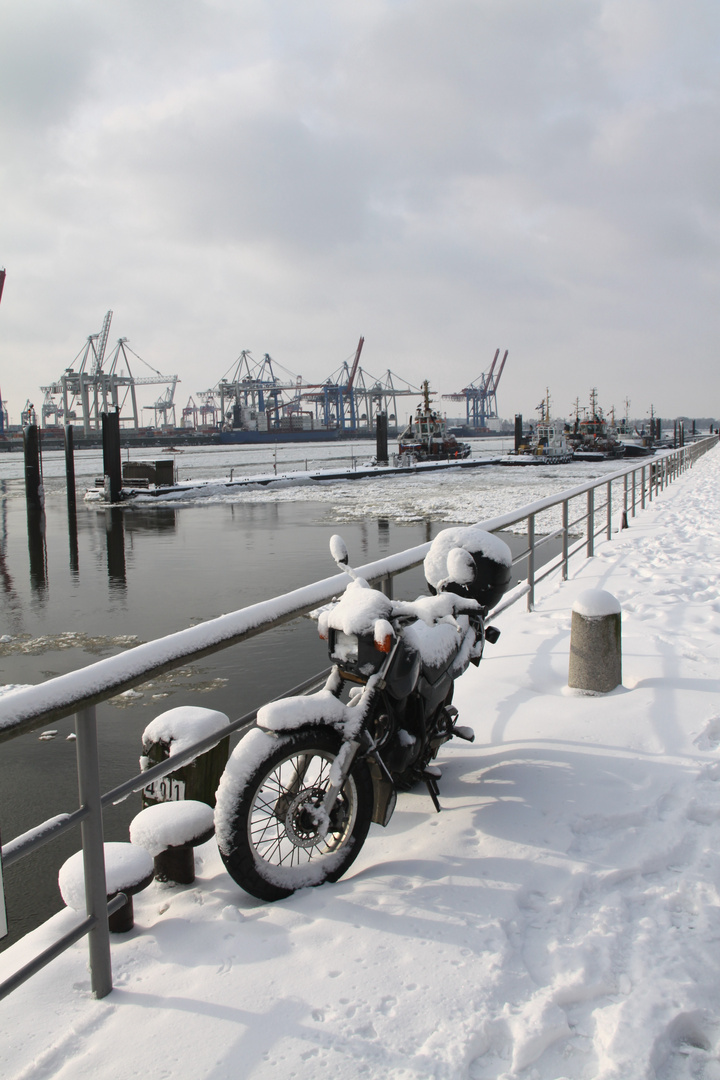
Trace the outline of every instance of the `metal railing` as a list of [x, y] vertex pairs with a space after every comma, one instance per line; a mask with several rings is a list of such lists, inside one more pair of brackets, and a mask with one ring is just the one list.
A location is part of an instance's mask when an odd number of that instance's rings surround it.
[[[0, 743], [67, 716], [75, 714], [79, 809], [54, 817], [9, 842], [2, 850], [3, 867], [8, 867], [67, 830], [80, 824], [86, 889], [86, 918], [0, 985], [1, 1000], [83, 936], [88, 935], [92, 991], [100, 998], [113, 989], [108, 918], [125, 900], [122, 892], [107, 902], [102, 823], [103, 808], [116, 803], [193, 760], [228, 735], [252, 724], [258, 711], [251, 712], [208, 737], [106, 793], [101, 794], [96, 719], [96, 705], [174, 668], [220, 651], [302, 616], [339, 594], [351, 579], [345, 574], [339, 574], [269, 600], [139, 646], [76, 671], [0, 698]], [[526, 562], [525, 579], [510, 591], [492, 613], [494, 617], [526, 595], [528, 611], [533, 609], [536, 584], [557, 570], [566, 580], [570, 558], [584, 550], [588, 558], [593, 556], [597, 537], [611, 538], [616, 517], [622, 527], [705, 452], [717, 445], [717, 437], [712, 436], [621, 468], [618, 471], [517, 510], [480, 523], [489, 532], [515, 530], [524, 521], [528, 545], [513, 558], [514, 567]], [[421, 564], [430, 546], [429, 542], [358, 568], [357, 572], [392, 597], [394, 577]], [[307, 692], [322, 683], [325, 671], [282, 696]], [[560, 512], [559, 527], [538, 529], [538, 518]], [[561, 546], [558, 554], [541, 563], [543, 550], [554, 541]], [[574, 517], [571, 510], [579, 500], [583, 511]], [[596, 502], [596, 492], [603, 493], [604, 501]], [[622, 497], [613, 488], [622, 483]]]

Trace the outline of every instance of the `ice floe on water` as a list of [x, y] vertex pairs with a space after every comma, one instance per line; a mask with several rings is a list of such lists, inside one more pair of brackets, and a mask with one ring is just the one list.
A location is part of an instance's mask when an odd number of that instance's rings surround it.
[[80, 649], [90, 654], [102, 656], [120, 649], [132, 648], [141, 642], [137, 635], [90, 635], [77, 631], [64, 631], [59, 633], [37, 636], [27, 634], [7, 635], [0, 641], [0, 656], [16, 653], [32, 655], [40, 655], [57, 650]]
[[[350, 480], [314, 481], [285, 479], [268, 485], [233, 488], [222, 486], [202, 489], [202, 494], [191, 491], [165, 496], [160, 500], [163, 506], [195, 506], [199, 508], [210, 503], [253, 504], [306, 502], [326, 508], [333, 520], [340, 522], [385, 518], [400, 524], [428, 520], [470, 523], [495, 517], [583, 483], [605, 472], [618, 471], [617, 461], [591, 465], [579, 463], [570, 466], [513, 468], [489, 466], [471, 470], [455, 470], [372, 477]], [[560, 510], [546, 514], [548, 527], [560, 521]], [[158, 501], [148, 496], [139, 498], [138, 505], [145, 509]]]
[[[176, 459], [178, 481], [204, 482], [202, 497], [192, 491], [161, 499], [163, 508], [217, 504], [316, 503], [338, 522], [385, 518], [401, 524], [428, 519], [469, 524], [495, 516], [582, 483], [598, 475], [618, 470], [618, 462], [578, 462], [560, 466], [506, 467], [491, 465], [471, 469], [372, 477], [365, 479], [314, 481], [303, 474], [316, 469], [351, 469], [372, 458], [373, 442], [351, 443], [246, 447], [233, 449], [208, 447], [189, 449]], [[58, 451], [44, 456], [46, 482], [50, 493], [62, 491], [64, 481], [64, 456]], [[496, 458], [511, 449], [511, 439], [473, 440], [473, 460]], [[76, 468], [79, 490], [84, 480], [103, 470], [101, 453], [84, 451]], [[230, 488], [226, 484], [243, 476], [272, 476], [274, 466], [281, 475], [270, 485]], [[21, 461], [0, 462], [12, 478], [22, 480]], [[152, 448], [132, 450], [132, 459], [153, 459]], [[148, 496], [135, 503], [147, 511], [157, 500]], [[547, 514], [547, 524], [557, 524], [557, 514]]]

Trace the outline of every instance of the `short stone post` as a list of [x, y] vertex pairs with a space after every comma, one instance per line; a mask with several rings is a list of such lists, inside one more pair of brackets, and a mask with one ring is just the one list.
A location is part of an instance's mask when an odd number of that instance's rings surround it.
[[173, 882], [179, 884], [191, 884], [195, 879], [195, 862], [193, 849], [209, 840], [214, 835], [214, 811], [206, 802], [186, 799], [178, 801], [161, 802], [144, 808], [130, 823], [130, 838], [132, 843], [144, 848], [153, 858], [156, 879], [165, 882]]
[[[134, 913], [133, 896], [151, 884], [154, 876], [153, 858], [141, 847], [128, 843], [111, 842], [104, 844], [104, 855], [107, 897], [108, 901], [121, 892], [125, 897], [124, 903], [109, 916], [108, 926], [111, 933], [124, 933], [130, 931], [134, 925]], [[59, 872], [58, 883], [63, 900], [67, 906], [79, 912], [86, 911], [86, 897], [83, 852], [79, 851], [66, 860]]]
[[[141, 767], [143, 771], [183, 751], [192, 744], [212, 735], [230, 723], [227, 715], [218, 711], [194, 706], [182, 706], [164, 712], [151, 721], [143, 733]], [[181, 766], [159, 781], [155, 781], [144, 789], [142, 798], [143, 808], [160, 802], [187, 799], [198, 800], [214, 808], [216, 791], [229, 756], [229, 736], [224, 736], [217, 745], [188, 764]]]
[[568, 686], [589, 693], [607, 693], [622, 683], [621, 630], [621, 608], [616, 598], [604, 590], [587, 590], [580, 594], [573, 605], [572, 614]]

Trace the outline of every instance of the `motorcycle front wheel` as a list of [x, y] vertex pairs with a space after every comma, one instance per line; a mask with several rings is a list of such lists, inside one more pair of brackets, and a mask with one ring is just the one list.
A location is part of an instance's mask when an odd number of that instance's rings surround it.
[[247, 892], [262, 900], [272, 901], [289, 896], [298, 889], [337, 880], [349, 868], [362, 847], [372, 819], [373, 785], [366, 761], [356, 761], [331, 812], [327, 830], [323, 829], [318, 811], [330, 782], [330, 773], [342, 741], [334, 728], [318, 727], [277, 737], [255, 727], [244, 737], [232, 755], [218, 788], [215, 815], [216, 836], [222, 860], [233, 879]]

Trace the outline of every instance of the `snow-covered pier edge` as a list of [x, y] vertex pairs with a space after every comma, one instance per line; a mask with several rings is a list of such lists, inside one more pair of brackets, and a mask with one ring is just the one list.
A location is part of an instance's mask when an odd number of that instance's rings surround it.
[[[720, 456], [715, 449], [669, 487], [563, 582], [554, 577], [537, 585], [532, 614], [516, 606], [502, 614], [500, 640], [457, 686], [456, 705], [477, 736], [474, 746], [449, 747], [442, 757], [441, 815], [435, 816], [424, 793], [404, 794], [388, 831], [374, 829], [350, 875], [336, 885], [305, 892], [268, 909], [244, 896], [224, 873], [212, 843], [201, 849], [202, 865], [195, 887], [182, 890], [154, 885], [136, 899], [136, 930], [113, 944], [114, 992], [100, 1002], [91, 999], [82, 942], [3, 1003], [3, 1076], [111, 1074], [109, 1047], [125, 1046], [122, 1072], [158, 1073], [172, 1061], [192, 1076], [315, 1077], [327, 1068], [341, 1078], [365, 1076], [480, 1078], [719, 1077], [720, 984], [714, 947], [720, 934], [720, 785]], [[623, 612], [623, 686], [605, 697], [583, 697], [566, 690], [570, 613], [576, 595], [588, 588], [605, 588], [618, 598]], [[16, 964], [73, 921], [65, 912], [1, 957]]]

